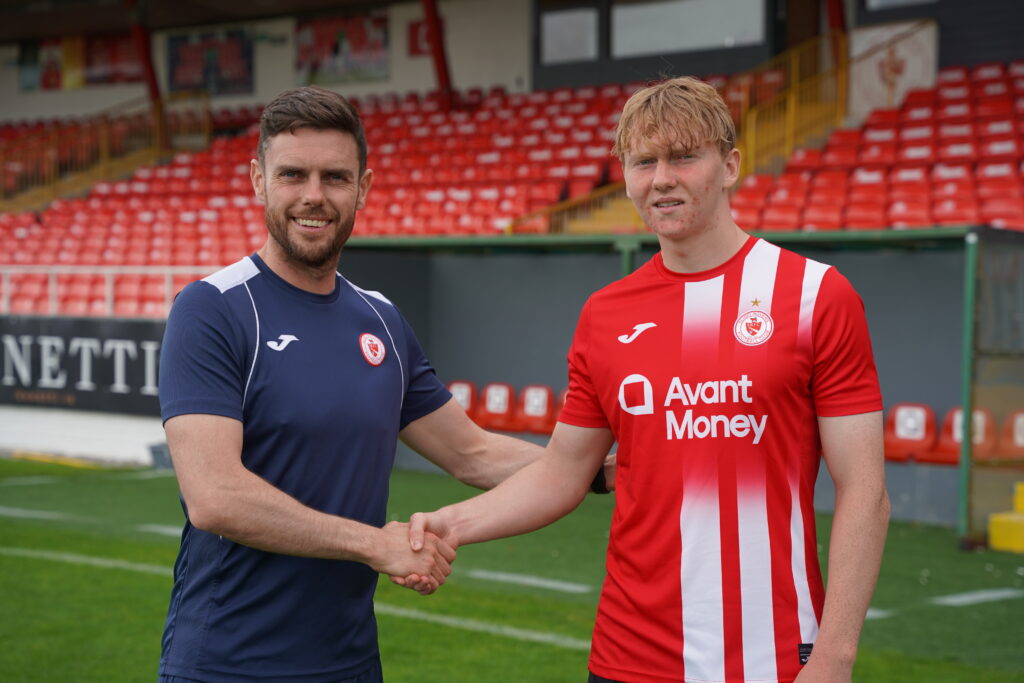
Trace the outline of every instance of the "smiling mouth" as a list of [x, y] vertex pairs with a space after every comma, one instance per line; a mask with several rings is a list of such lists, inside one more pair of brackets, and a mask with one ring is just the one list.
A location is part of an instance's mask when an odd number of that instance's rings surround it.
[[672, 208], [683, 205], [685, 203], [681, 200], [664, 200], [653, 203], [655, 208]]
[[326, 219], [303, 218], [295, 217], [292, 219], [301, 226], [309, 228], [323, 228], [329, 225], [330, 221]]

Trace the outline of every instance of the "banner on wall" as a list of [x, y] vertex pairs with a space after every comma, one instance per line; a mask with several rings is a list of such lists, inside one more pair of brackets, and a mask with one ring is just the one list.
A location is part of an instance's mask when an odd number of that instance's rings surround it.
[[143, 78], [143, 69], [129, 34], [113, 36], [76, 36], [38, 41], [27, 41], [20, 44], [18, 60], [20, 91], [25, 92], [48, 90], [75, 89], [88, 86], [141, 82]]
[[247, 29], [230, 29], [226, 30], [193, 32], [169, 36], [167, 41], [168, 53], [168, 91], [175, 92], [203, 90], [212, 95], [251, 94], [254, 88], [253, 41]]
[[908, 91], [917, 88], [930, 88], [935, 85], [937, 72], [938, 29], [936, 23], [928, 23], [915, 31], [913, 22], [886, 24], [855, 29], [850, 36], [850, 71], [848, 107], [848, 123], [859, 125], [873, 109], [898, 107]]
[[38, 316], [1, 316], [0, 325], [0, 404], [62, 407], [125, 414], [159, 415], [158, 386], [159, 353], [166, 321], [77, 318], [57, 318]]
[[348, 82], [386, 80], [389, 76], [388, 33], [387, 15], [380, 11], [361, 16], [329, 17], [298, 21], [296, 25], [296, 71], [299, 85], [344, 83]]
[[[417, 20], [408, 23], [407, 44], [407, 53], [409, 57], [427, 56], [432, 54], [432, 45], [426, 20]], [[439, 19], [441, 26], [441, 34], [444, 35], [444, 27], [443, 20]]]

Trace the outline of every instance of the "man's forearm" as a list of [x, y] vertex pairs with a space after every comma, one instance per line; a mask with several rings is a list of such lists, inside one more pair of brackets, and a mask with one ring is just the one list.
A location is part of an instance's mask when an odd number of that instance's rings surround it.
[[497, 487], [474, 498], [443, 508], [437, 512], [458, 545], [473, 543], [522, 534], [538, 529], [559, 519], [577, 507], [587, 493], [592, 476], [589, 466], [580, 467], [578, 462], [561, 460], [553, 457], [544, 457], [518, 471]]
[[488, 490], [496, 486], [518, 471], [541, 457], [544, 452], [544, 447], [531, 442], [497, 433], [488, 432], [481, 449], [466, 461], [468, 465], [458, 478], [464, 483], [481, 489]]
[[377, 529], [365, 524], [323, 513], [309, 507], [245, 469], [230, 478], [230, 483], [220, 485], [207, 483], [202, 492], [195, 491], [190, 500], [186, 499], [193, 526], [244, 545], [276, 553], [367, 562]]
[[877, 580], [889, 521], [889, 500], [883, 484], [867, 486], [863, 489], [837, 490], [836, 503], [829, 548], [827, 587], [820, 632], [815, 644], [812, 657], [823, 658], [852, 668], [863, 623]]

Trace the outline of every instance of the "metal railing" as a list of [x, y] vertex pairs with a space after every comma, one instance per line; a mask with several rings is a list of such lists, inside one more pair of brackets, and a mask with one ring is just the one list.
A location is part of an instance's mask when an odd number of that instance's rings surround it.
[[934, 23], [930, 20], [922, 20], [887, 41], [873, 47], [851, 60], [848, 56], [848, 48], [845, 36], [837, 41], [839, 57], [833, 67], [805, 78], [766, 101], [747, 110], [740, 128], [742, 132], [738, 146], [741, 150], [744, 161], [743, 173], [779, 173], [795, 148], [803, 146], [819, 146], [830, 133], [843, 125], [846, 116], [850, 73], [853, 66], [913, 37]]
[[625, 185], [622, 181], [600, 187], [587, 195], [567, 200], [536, 210], [514, 219], [506, 229], [506, 233], [564, 233], [569, 223], [589, 216], [623, 194]]
[[749, 111], [775, 99], [781, 93], [824, 72], [837, 67], [847, 54], [846, 33], [835, 31], [805, 41], [748, 71], [729, 77], [723, 89], [723, 93], [737, 126], [738, 133], [742, 132]]

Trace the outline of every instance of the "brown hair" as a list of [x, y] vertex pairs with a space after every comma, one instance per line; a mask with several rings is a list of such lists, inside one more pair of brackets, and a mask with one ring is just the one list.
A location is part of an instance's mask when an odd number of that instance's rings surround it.
[[634, 93], [625, 104], [618, 124], [612, 153], [622, 159], [640, 140], [653, 138], [667, 145], [678, 145], [689, 150], [708, 142], [717, 144], [723, 157], [735, 147], [736, 135], [735, 125], [723, 99], [714, 87], [694, 77], [676, 77], [644, 88]]
[[310, 128], [318, 130], [335, 130], [351, 134], [355, 139], [358, 151], [360, 176], [365, 169], [367, 162], [367, 146], [365, 134], [358, 113], [349, 101], [336, 92], [317, 86], [303, 86], [282, 92], [263, 109], [259, 125], [259, 138], [257, 152], [259, 163], [263, 166], [266, 150], [272, 137], [284, 132], [292, 133], [299, 128]]

